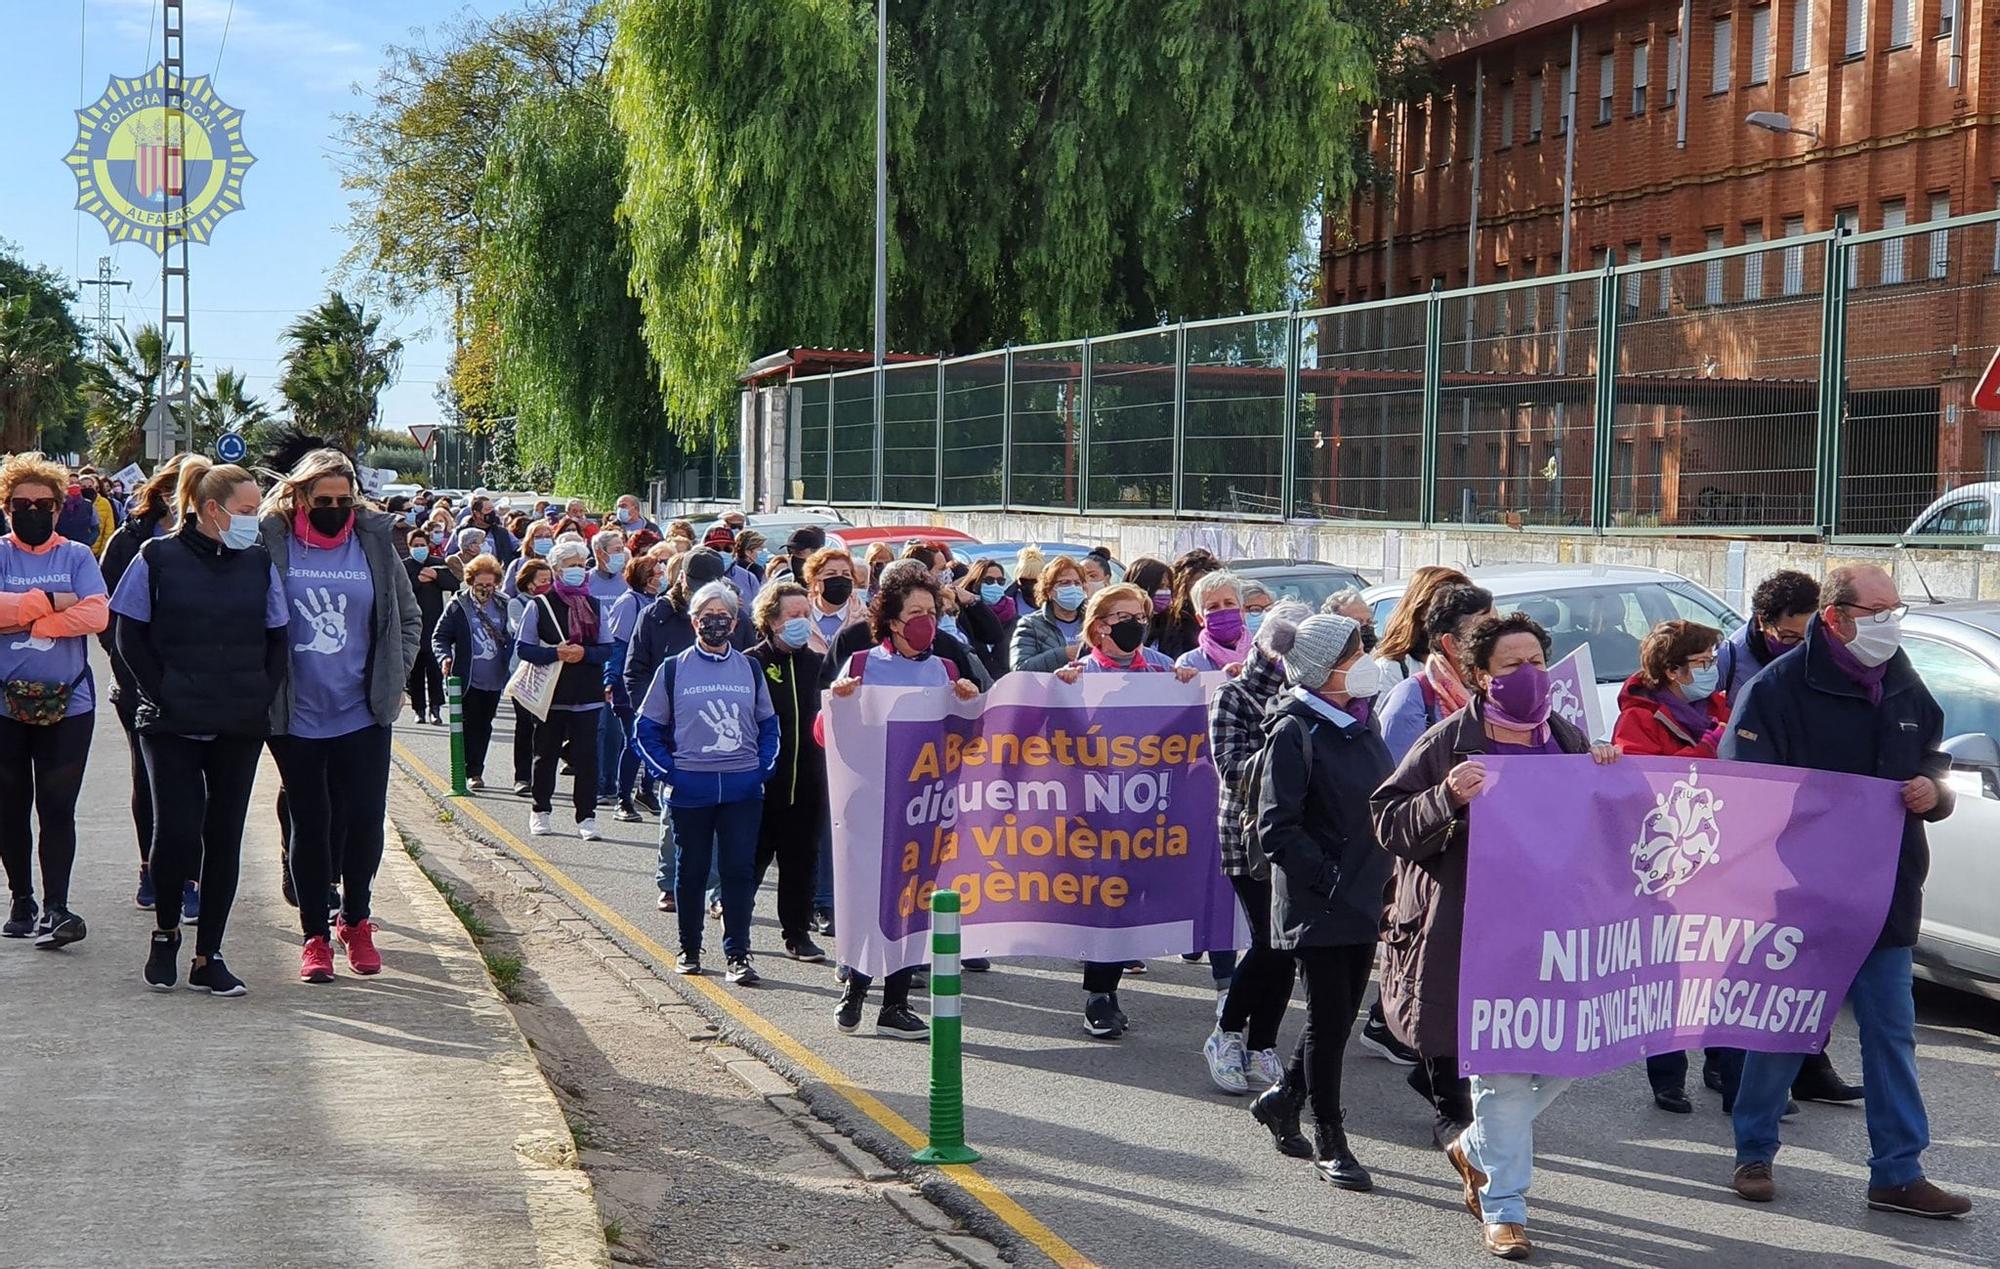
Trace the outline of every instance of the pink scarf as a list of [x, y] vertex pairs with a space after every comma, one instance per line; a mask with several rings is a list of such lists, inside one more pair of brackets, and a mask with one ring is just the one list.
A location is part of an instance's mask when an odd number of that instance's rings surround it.
[[1143, 651], [1135, 649], [1130, 664], [1117, 662], [1099, 648], [1093, 646], [1089, 657], [1103, 670], [1117, 672], [1149, 672], [1154, 667], [1146, 661]]
[[1200, 627], [1197, 643], [1199, 648], [1217, 669], [1223, 669], [1232, 664], [1240, 663], [1246, 658], [1253, 641], [1253, 636], [1246, 627], [1235, 645], [1222, 644], [1212, 637], [1206, 624]]
[[1433, 651], [1426, 659], [1423, 673], [1438, 699], [1441, 717], [1462, 710], [1469, 701], [1470, 694], [1447, 658]]
[[310, 547], [325, 550], [338, 548], [348, 540], [353, 531], [357, 512], [350, 515], [339, 533], [330, 537], [319, 533], [311, 524], [305, 508], [299, 508], [294, 513], [293, 530], [296, 537]]

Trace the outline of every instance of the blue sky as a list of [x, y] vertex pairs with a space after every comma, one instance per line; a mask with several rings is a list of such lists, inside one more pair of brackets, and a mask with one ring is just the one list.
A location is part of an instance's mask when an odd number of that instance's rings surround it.
[[[186, 0], [186, 62], [190, 76], [215, 72], [215, 91], [245, 114], [245, 142], [257, 159], [245, 180], [245, 208], [221, 221], [208, 245], [191, 246], [192, 345], [201, 371], [232, 365], [247, 376], [253, 392], [270, 399], [281, 350], [276, 335], [293, 316], [325, 295], [345, 250], [346, 193], [339, 186], [334, 115], [356, 103], [352, 85], [372, 83], [385, 46], [460, 12], [492, 14], [508, 7], [502, 0], [233, 0]], [[96, 276], [99, 255], [112, 254], [116, 275], [135, 284], [114, 297], [113, 321], [158, 322], [160, 297], [157, 255], [136, 244], [111, 247], [99, 222], [74, 211], [76, 185], [63, 159], [75, 135], [74, 109], [99, 97], [110, 75], [136, 76], [159, 61], [158, 0], [0, 0], [9, 29], [0, 43], [0, 117], [9, 121], [0, 139], [0, 237], [13, 242], [28, 260], [70, 275]], [[433, 391], [449, 357], [448, 326], [439, 312], [385, 312], [385, 324], [406, 340], [404, 380], [384, 398], [384, 424], [396, 428], [437, 417]], [[79, 307], [87, 325], [96, 315], [94, 288], [87, 288]]]

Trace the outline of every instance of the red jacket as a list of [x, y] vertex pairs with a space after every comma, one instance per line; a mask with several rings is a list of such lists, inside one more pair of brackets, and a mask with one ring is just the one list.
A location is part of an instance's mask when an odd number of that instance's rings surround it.
[[1730, 710], [1724, 693], [1719, 690], [1704, 703], [1711, 727], [1701, 736], [1691, 736], [1668, 712], [1640, 674], [1635, 674], [1623, 684], [1618, 701], [1620, 713], [1613, 730], [1612, 741], [1630, 755], [1711, 758], [1717, 757], [1717, 745], [1729, 718]]

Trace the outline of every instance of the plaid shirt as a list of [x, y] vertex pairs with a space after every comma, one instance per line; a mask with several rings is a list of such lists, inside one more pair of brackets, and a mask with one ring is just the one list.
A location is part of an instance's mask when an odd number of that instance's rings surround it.
[[1220, 777], [1218, 839], [1221, 872], [1228, 876], [1249, 875], [1250, 865], [1245, 842], [1247, 818], [1256, 811], [1245, 785], [1252, 762], [1265, 744], [1264, 711], [1285, 685], [1281, 663], [1259, 646], [1251, 651], [1239, 676], [1224, 683], [1213, 696], [1210, 725], [1212, 759]]

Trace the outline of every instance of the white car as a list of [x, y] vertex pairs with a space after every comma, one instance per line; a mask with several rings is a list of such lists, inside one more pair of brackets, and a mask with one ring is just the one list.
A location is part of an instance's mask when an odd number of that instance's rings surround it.
[[[1468, 569], [1473, 581], [1491, 591], [1500, 612], [1523, 611], [1540, 623], [1552, 637], [1551, 665], [1585, 643], [1589, 644], [1605, 720], [1618, 718], [1617, 697], [1624, 681], [1639, 669], [1639, 643], [1661, 620], [1693, 620], [1729, 633], [1742, 624], [1742, 617], [1701, 585], [1672, 572], [1635, 566], [1524, 564]], [[1377, 631], [1382, 629], [1406, 585], [1401, 581], [1370, 587], [1363, 595], [1373, 611]]]
[[1912, 522], [1903, 535], [1904, 542], [1921, 546], [1925, 539], [1949, 539], [1986, 536], [2000, 531], [2000, 515], [1996, 515], [1996, 506], [2000, 506], [2000, 481], [1986, 481], [1964, 485], [1939, 496]]

